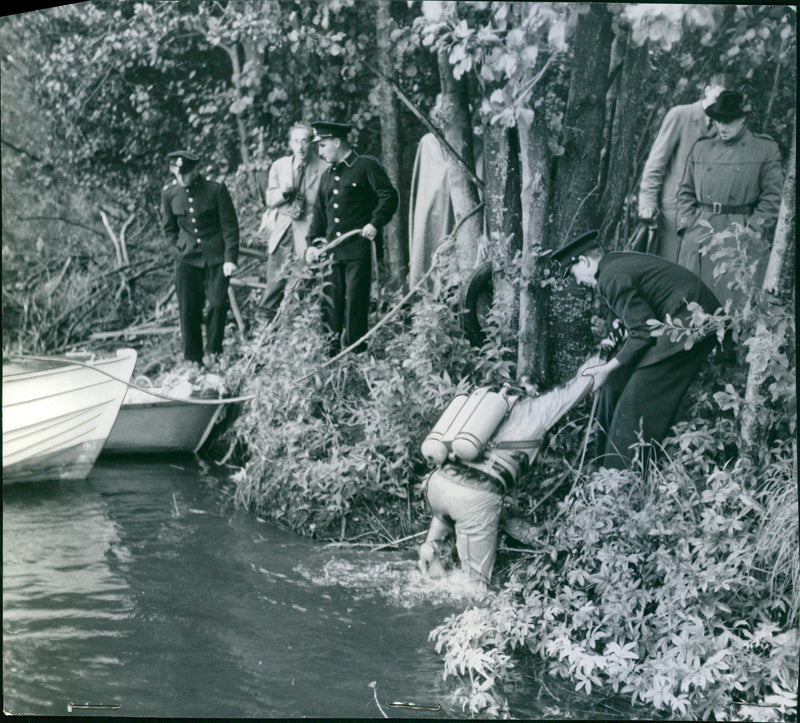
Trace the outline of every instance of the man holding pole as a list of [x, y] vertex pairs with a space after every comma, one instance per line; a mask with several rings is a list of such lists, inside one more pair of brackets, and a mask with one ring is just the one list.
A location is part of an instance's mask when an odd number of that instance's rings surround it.
[[352, 124], [317, 121], [311, 124], [316, 134], [311, 142], [317, 143], [320, 158], [332, 165], [322, 176], [307, 238], [306, 262], [311, 264], [323, 254], [321, 240], [327, 240], [328, 245], [354, 231], [361, 231], [331, 249], [332, 263], [323, 280], [325, 295], [322, 312], [324, 328], [336, 334], [330, 350], [332, 356], [339, 352], [340, 345], [350, 346], [367, 332], [372, 266], [372, 244], [381, 247], [381, 230], [389, 221], [399, 205], [399, 195], [377, 158], [356, 153], [346, 138]]

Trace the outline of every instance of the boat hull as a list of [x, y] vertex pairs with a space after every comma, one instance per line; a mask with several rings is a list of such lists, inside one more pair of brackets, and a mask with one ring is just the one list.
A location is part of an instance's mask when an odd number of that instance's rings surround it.
[[3, 429], [3, 484], [52, 480], [84, 479], [90, 473], [119, 412], [136, 360], [136, 352], [131, 349], [119, 350], [116, 357], [78, 364], [66, 359], [54, 359], [48, 362], [24, 361], [3, 365], [2, 425]]
[[103, 449], [104, 453], [122, 454], [189, 452], [197, 452], [206, 441], [224, 406], [224, 400], [217, 404], [194, 404], [188, 401], [168, 401], [152, 397], [152, 402], [123, 403], [120, 412]]

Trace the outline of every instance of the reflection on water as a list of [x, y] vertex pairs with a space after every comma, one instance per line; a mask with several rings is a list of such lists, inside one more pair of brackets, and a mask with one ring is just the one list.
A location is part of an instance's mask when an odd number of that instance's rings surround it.
[[388, 708], [393, 717], [457, 717], [462, 712], [446, 707], [451, 682], [442, 680], [440, 660], [427, 640], [429, 631], [467, 602], [466, 594], [421, 580], [411, 553], [357, 551], [323, 546], [261, 523], [250, 514], [229, 508], [217, 479], [202, 472], [195, 462], [102, 460], [87, 481], [15, 486], [3, 491], [4, 710], [16, 714], [65, 714], [68, 702], [119, 705], [119, 711], [103, 711], [103, 715], [211, 717], [380, 717], [376, 701], [408, 700], [443, 707], [438, 713]]

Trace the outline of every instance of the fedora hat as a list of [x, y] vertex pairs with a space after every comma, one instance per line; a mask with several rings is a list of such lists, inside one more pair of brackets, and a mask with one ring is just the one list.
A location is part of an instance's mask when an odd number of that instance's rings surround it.
[[705, 109], [705, 113], [713, 120], [727, 122], [746, 116], [743, 107], [744, 100], [742, 95], [739, 91], [723, 90], [719, 95], [714, 103], [710, 105]]

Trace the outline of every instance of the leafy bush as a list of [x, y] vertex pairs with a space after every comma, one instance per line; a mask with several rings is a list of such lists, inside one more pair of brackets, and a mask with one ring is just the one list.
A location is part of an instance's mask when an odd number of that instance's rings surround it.
[[[764, 549], [758, 546], [762, 533], [762, 499], [751, 491], [752, 469], [740, 462], [714, 471], [701, 490], [679, 461], [669, 463], [644, 480], [633, 473], [602, 469], [592, 475], [560, 504], [558, 514], [540, 525], [541, 541], [532, 562], [515, 562], [501, 593], [485, 607], [453, 616], [431, 634], [439, 651], [445, 650], [445, 674], [466, 676], [465, 702], [472, 712], [497, 713], [503, 706], [502, 698], [490, 690], [495, 682], [512, 678], [513, 652], [525, 647], [549, 663], [549, 673], [570, 679], [587, 694], [604, 685], [680, 719], [740, 719], [742, 705], [764, 706], [767, 697], [779, 694], [784, 713], [797, 703], [790, 692], [796, 688], [799, 642], [789, 586], [773, 587], [772, 595], [765, 594]], [[787, 475], [797, 472], [791, 449], [775, 450]]]
[[[738, 228], [710, 237], [706, 252], [733, 270], [747, 300], [710, 316], [697, 307], [688, 325], [670, 319], [653, 330], [692, 343], [703, 333], [730, 334], [739, 342], [746, 365], [706, 366], [689, 400], [687, 420], [680, 421], [664, 444], [659, 463], [645, 479], [634, 471], [599, 470], [574, 480], [570, 493], [537, 525], [539, 542], [529, 559], [513, 562], [499, 592], [483, 605], [450, 617], [430, 635], [444, 655], [445, 674], [461, 678], [460, 701], [472, 713], [497, 715], [508, 711], [499, 685], [516, 678], [520, 654], [528, 652], [546, 661], [549, 673], [572, 681], [585, 695], [604, 687], [653, 707], [660, 716], [682, 719], [796, 720], [800, 610], [799, 580], [794, 332], [789, 301], [780, 295], [766, 294], [754, 285], [751, 232]], [[747, 383], [759, 391], [755, 397], [761, 433], [755, 454], [739, 458]]]
[[[296, 276], [288, 282], [293, 289], [284, 300], [280, 319], [263, 345], [254, 350], [255, 369], [242, 391], [256, 396], [234, 426], [234, 433], [246, 451], [245, 465], [235, 477], [238, 501], [299, 531], [328, 535], [338, 529], [342, 535], [348, 520], [357, 522], [387, 537], [419, 527], [419, 520], [427, 517], [426, 506], [414, 484], [426, 470], [418, 447], [454, 394], [486, 378], [497, 378], [497, 368], [507, 364], [499, 358], [492, 364], [467, 344], [459, 328], [454, 288], [442, 282], [453, 275], [445, 270], [438, 284], [440, 293], [425, 292], [417, 303], [403, 308], [373, 335], [364, 354], [351, 354], [324, 369], [326, 341], [321, 331], [319, 280]], [[394, 514], [378, 516], [388, 507]]]

